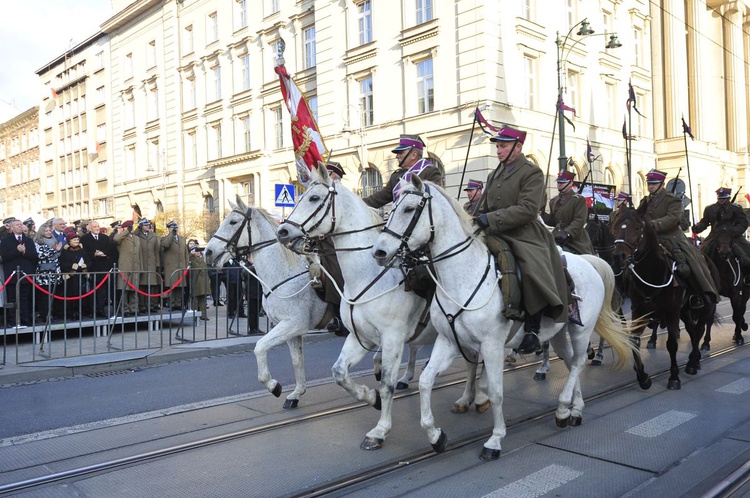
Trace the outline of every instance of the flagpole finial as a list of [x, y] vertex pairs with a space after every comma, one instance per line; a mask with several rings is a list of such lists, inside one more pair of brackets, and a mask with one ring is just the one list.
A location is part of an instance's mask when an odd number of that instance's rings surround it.
[[285, 42], [283, 38], [279, 37], [279, 41], [276, 45], [276, 66], [284, 65], [285, 61], [283, 55], [286, 46]]

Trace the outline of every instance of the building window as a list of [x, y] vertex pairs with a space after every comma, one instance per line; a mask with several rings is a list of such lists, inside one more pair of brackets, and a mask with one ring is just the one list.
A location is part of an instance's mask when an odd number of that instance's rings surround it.
[[243, 91], [250, 90], [250, 59], [249, 54], [244, 54], [246, 55], [241, 56], [242, 72], [242, 83], [241, 87]]
[[95, 69], [100, 69], [104, 68], [104, 55], [103, 51], [99, 52], [95, 55]]
[[359, 103], [361, 115], [361, 126], [371, 126], [373, 123], [373, 88], [372, 77], [367, 77], [359, 81], [360, 92]]
[[214, 198], [209, 194], [204, 197], [204, 213], [207, 214], [211, 214], [216, 212]]
[[218, 40], [219, 33], [218, 30], [218, 19], [217, 12], [213, 12], [207, 16], [206, 33], [207, 44], [213, 43]]
[[250, 177], [247, 181], [243, 182], [238, 185], [238, 195], [244, 199], [247, 205], [254, 206], [254, 178]]
[[522, 95], [521, 106], [534, 110], [535, 84], [535, 74], [536, 60], [532, 57], [524, 55], [523, 60], [521, 81], [522, 83]]
[[96, 106], [103, 105], [105, 102], [105, 88], [103, 85], [102, 87], [98, 87], [96, 90], [95, 97], [95, 104]]
[[576, 109], [576, 113], [581, 114], [581, 109], [579, 109], [580, 104], [578, 98], [579, 77], [579, 73], [572, 71], [568, 71], [567, 82], [567, 96], [564, 100], [566, 105], [575, 109]]
[[185, 133], [184, 144], [184, 153], [185, 169], [191, 169], [197, 167], [197, 154], [196, 133], [194, 129]]
[[612, 84], [605, 84], [605, 91], [609, 104], [608, 121], [607, 125], [611, 128], [617, 128], [617, 122], [616, 124], [617, 117], [622, 114], [618, 110], [618, 100], [616, 97], [616, 86]]
[[269, 2], [270, 14], [268, 15], [273, 14], [279, 12], [279, 0], [269, 0]]
[[251, 122], [249, 116], [245, 116], [242, 120], [243, 126], [243, 134], [244, 152], [251, 152]]
[[372, 167], [368, 167], [363, 170], [361, 179], [362, 183], [362, 197], [366, 197], [381, 189], [383, 185], [381, 175], [378, 169]]
[[135, 145], [131, 145], [126, 148], [125, 159], [125, 180], [132, 180], [136, 178], [136, 170], [137, 166], [136, 161], [136, 149]]
[[574, 26], [578, 22], [577, 7], [579, 0], [566, 0], [566, 6], [567, 26]]
[[247, 26], [247, 0], [235, 0], [235, 18], [236, 20], [235, 31]]
[[183, 54], [189, 54], [193, 53], [194, 49], [194, 45], [193, 26], [189, 25], [184, 28], [183, 35], [183, 42], [182, 44]]
[[279, 149], [284, 147], [283, 132], [283, 118], [282, 107], [277, 108], [272, 110], [274, 118], [274, 126], [275, 148]]
[[216, 66], [212, 68], [212, 84], [213, 100], [215, 101], [221, 99], [221, 69], [220, 65], [216, 65]]
[[318, 100], [317, 96], [312, 96], [307, 99], [308, 106], [312, 115], [316, 122], [317, 124], [318, 118]]
[[434, 110], [434, 92], [433, 69], [433, 59], [429, 58], [417, 63], [417, 87], [418, 111], [420, 114], [430, 112]]
[[107, 161], [105, 160], [99, 160], [97, 166], [97, 179], [98, 181], [105, 180], [108, 178], [108, 173], [107, 169], [108, 169]]
[[432, 0], [416, 0], [416, 16], [417, 24], [421, 24], [429, 21], [433, 19]]
[[194, 77], [190, 77], [183, 80], [184, 90], [183, 96], [184, 100], [184, 110], [193, 109], [197, 106], [196, 97], [196, 82]]
[[146, 50], [146, 68], [152, 68], [156, 66], [156, 51], [155, 40], [153, 40], [148, 43]]
[[311, 26], [303, 30], [304, 36], [304, 58], [305, 68], [311, 68], [316, 66], [316, 50], [315, 31], [315, 27]]
[[124, 56], [123, 63], [123, 72], [125, 79], [133, 78], [133, 62], [132, 53], [129, 53]]
[[98, 125], [97, 126], [97, 143], [101, 144], [102, 143], [106, 142], [107, 139], [106, 134], [106, 124], [100, 124]]
[[148, 93], [147, 112], [147, 120], [151, 121], [155, 120], [159, 118], [159, 108], [158, 89], [155, 85], [153, 88], [149, 89]]
[[369, 43], [373, 40], [372, 25], [372, 21], [371, 0], [363, 0], [358, 6], [358, 21], [359, 43], [361, 45]]
[[159, 144], [158, 140], [149, 140], [147, 143], [147, 150], [148, 156], [147, 171], [154, 173], [158, 173], [161, 172], [160, 155], [159, 148]]
[[642, 30], [634, 26], [633, 31], [633, 49], [635, 65], [643, 68], [643, 37]]
[[521, 12], [520, 17], [527, 20], [531, 20], [533, 13], [533, 0], [521, 0]]
[[210, 126], [209, 131], [209, 160], [213, 160], [218, 159], [222, 157], [222, 134], [221, 123], [215, 123]]
[[125, 128], [127, 129], [135, 127], [135, 106], [134, 99], [132, 95], [126, 97], [124, 104], [124, 114]]

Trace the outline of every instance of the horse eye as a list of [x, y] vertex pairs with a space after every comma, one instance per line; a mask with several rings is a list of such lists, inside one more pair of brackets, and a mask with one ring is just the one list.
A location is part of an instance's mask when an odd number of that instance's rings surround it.
[[309, 200], [311, 202], [316, 202], [320, 200], [320, 196], [316, 195], [312, 195]]
[[237, 222], [236, 220], [232, 220], [231, 222], [230, 220], [230, 225], [234, 225], [238, 223]]
[[407, 206], [405, 206], [404, 211], [406, 213], [410, 213], [415, 211], [415, 209], [413, 206], [409, 205]]

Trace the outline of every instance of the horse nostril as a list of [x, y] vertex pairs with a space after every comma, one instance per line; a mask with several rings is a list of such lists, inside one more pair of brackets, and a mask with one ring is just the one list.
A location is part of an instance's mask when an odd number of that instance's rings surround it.
[[374, 252], [374, 256], [377, 258], [384, 258], [385, 256], [385, 252], [382, 250], [379, 249]]

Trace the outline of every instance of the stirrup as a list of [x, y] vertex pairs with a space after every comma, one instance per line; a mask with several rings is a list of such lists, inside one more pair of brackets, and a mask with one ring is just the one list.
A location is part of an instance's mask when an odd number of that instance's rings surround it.
[[518, 348], [518, 352], [522, 354], [529, 354], [533, 353], [541, 347], [537, 331], [526, 331], [521, 343]]
[[689, 304], [692, 310], [693, 309], [699, 309], [703, 308], [705, 304], [704, 300], [701, 296], [697, 294], [694, 294], [689, 297]]
[[746, 274], [743, 280], [743, 285], [746, 286], [750, 286], [750, 274], [747, 275]]

